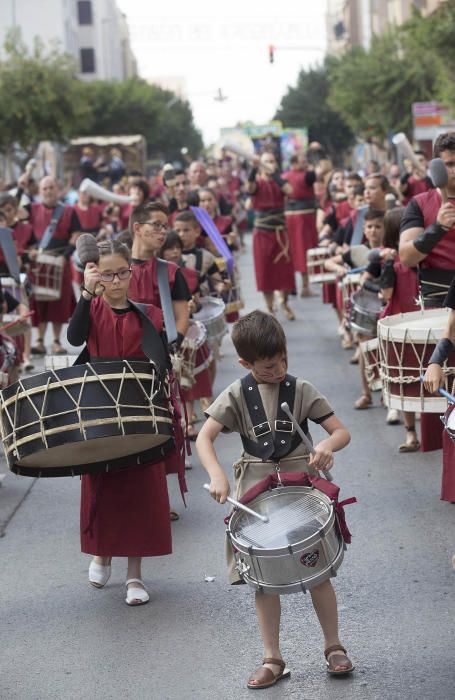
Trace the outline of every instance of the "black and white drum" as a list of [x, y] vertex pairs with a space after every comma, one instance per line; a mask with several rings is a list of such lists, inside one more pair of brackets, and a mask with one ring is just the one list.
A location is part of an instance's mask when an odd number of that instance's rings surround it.
[[77, 365], [57, 370], [51, 370], [22, 379], [12, 384], [0, 392], [0, 422], [2, 441], [10, 469], [21, 476], [68, 476], [112, 470], [135, 462], [158, 461], [163, 445], [173, 446], [168, 382], [159, 380], [153, 364], [139, 361], [110, 361]]
[[241, 510], [236, 510], [230, 518], [227, 533], [234, 550], [237, 570], [245, 582], [258, 591], [270, 594], [287, 594], [306, 591], [335, 575], [343, 560], [345, 546], [338, 524], [332, 501], [319, 490], [304, 486], [284, 486], [261, 494], [248, 504], [251, 509], [270, 519], [266, 524]]

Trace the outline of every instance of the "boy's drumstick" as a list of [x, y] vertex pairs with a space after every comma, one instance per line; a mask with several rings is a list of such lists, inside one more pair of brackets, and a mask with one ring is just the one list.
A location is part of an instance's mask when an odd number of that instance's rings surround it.
[[[259, 519], [265, 523], [269, 522], [269, 518], [258, 513], [247, 506], [234, 499], [230, 497], [227, 497], [227, 501], [236, 507], [253, 516]], [[209, 490], [210, 486], [206, 482], [203, 486], [204, 489]]]
[[34, 314], [34, 311], [31, 311], [26, 314], [22, 315], [23, 316], [18, 315], [14, 320], [10, 321], [4, 325], [1, 325], [1, 321], [0, 324], [0, 331], [2, 332], [13, 326], [17, 323], [18, 320], [22, 319], [22, 320], [26, 319], [30, 317]]
[[[291, 412], [287, 403], [283, 402], [281, 405], [281, 408], [286, 414], [290, 419], [293, 424], [295, 429], [301, 437], [303, 442], [311, 454], [315, 454], [315, 450], [312, 444], [296, 420], [294, 416]], [[333, 481], [333, 477], [329, 471], [320, 470], [328, 481]]]

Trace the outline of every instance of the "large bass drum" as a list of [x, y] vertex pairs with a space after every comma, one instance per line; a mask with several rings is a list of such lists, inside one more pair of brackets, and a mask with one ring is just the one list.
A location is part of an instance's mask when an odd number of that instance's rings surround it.
[[10, 469], [19, 475], [36, 476], [66, 476], [111, 470], [132, 464], [158, 460], [168, 450], [162, 451], [162, 445], [172, 447], [172, 418], [170, 412], [167, 381], [160, 381], [152, 363], [124, 360], [82, 364], [57, 370], [51, 370], [22, 379], [10, 385], [0, 393], [0, 422], [3, 444]]
[[337, 521], [332, 501], [318, 489], [304, 486], [283, 486], [263, 493], [247, 504], [251, 509], [270, 518], [266, 524], [241, 510], [234, 511], [229, 522], [227, 533], [234, 550], [237, 570], [245, 582], [255, 589], [267, 594], [286, 594], [306, 591], [335, 575], [343, 559], [345, 546]]

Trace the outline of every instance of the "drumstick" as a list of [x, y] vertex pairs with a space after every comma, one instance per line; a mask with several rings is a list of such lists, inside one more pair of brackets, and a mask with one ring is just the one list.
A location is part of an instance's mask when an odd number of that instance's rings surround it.
[[[247, 506], [234, 499], [228, 496], [226, 500], [237, 508], [259, 519], [265, 523], [269, 522], [269, 518], [258, 513]], [[202, 487], [208, 491], [210, 488], [209, 484], [205, 483]]]
[[15, 325], [19, 319], [24, 319], [28, 318], [34, 314], [34, 311], [30, 311], [29, 313], [19, 316], [18, 316], [13, 320], [9, 322], [4, 325], [0, 325], [0, 331], [2, 332], [7, 329]]
[[[438, 388], [438, 393], [446, 398], [447, 398], [450, 403], [455, 403], [455, 397], [444, 389], [442, 388]], [[424, 381], [424, 377], [422, 374], [420, 378], [422, 382]]]
[[364, 272], [367, 268], [367, 266], [359, 266], [361, 267], [354, 268], [347, 270], [346, 275], [359, 273]]
[[[312, 444], [308, 438], [291, 412], [287, 403], [283, 402], [281, 405], [281, 408], [286, 414], [290, 419], [301, 438], [303, 442], [311, 454], [315, 455], [315, 450]], [[320, 470], [328, 481], [333, 481], [333, 476], [327, 471]]]

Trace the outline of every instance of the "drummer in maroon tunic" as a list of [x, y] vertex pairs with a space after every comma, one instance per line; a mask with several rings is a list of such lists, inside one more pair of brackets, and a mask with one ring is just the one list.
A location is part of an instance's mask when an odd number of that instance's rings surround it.
[[416, 160], [419, 165], [411, 163], [409, 169], [400, 179], [400, 190], [403, 196], [403, 202], [406, 206], [412, 198], [417, 195], [428, 191], [433, 187], [431, 179], [426, 174], [428, 165], [426, 156], [423, 151], [415, 151]]
[[253, 232], [253, 252], [257, 290], [263, 292], [269, 312], [274, 313], [274, 298], [276, 289], [280, 292], [281, 306], [283, 312], [288, 321], [296, 318], [287, 303], [289, 293], [295, 289], [294, 269], [292, 263], [288, 235], [285, 227], [284, 206], [284, 197], [292, 195], [292, 186], [281, 178], [275, 156], [267, 151], [260, 159], [256, 158], [248, 177], [247, 189], [250, 194], [255, 212], [255, 220]]
[[291, 169], [282, 175], [292, 187], [292, 196], [288, 197], [285, 208], [286, 222], [294, 270], [301, 273], [302, 279], [302, 297], [312, 296], [309, 286], [307, 268], [307, 251], [318, 246], [318, 235], [316, 227], [316, 210], [317, 206], [314, 191], [314, 184], [316, 180], [316, 174], [313, 168], [307, 164], [305, 155], [302, 150], [298, 155], [293, 155], [290, 160]]
[[[454, 278], [444, 303], [445, 306], [451, 309], [444, 337], [439, 341], [429, 361], [429, 365], [425, 375], [425, 388], [432, 393], [436, 393], [440, 387], [444, 386], [444, 376], [443, 365], [450, 357], [454, 358], [455, 348], [455, 278]], [[444, 430], [443, 437], [443, 471], [442, 478], [441, 499], [455, 503], [455, 446], [452, 439], [446, 430]], [[455, 404], [451, 404], [450, 411], [455, 410]]]
[[[74, 245], [81, 229], [80, 222], [76, 213], [72, 206], [65, 205], [58, 221], [51, 240], [46, 247], [46, 251], [57, 253], [58, 257], [65, 260], [60, 300], [51, 302], [37, 302], [32, 297], [31, 308], [34, 312], [33, 325], [38, 327], [39, 334], [35, 346], [31, 351], [35, 354], [46, 354], [44, 339], [48, 323], [52, 322], [54, 337], [52, 348], [52, 354], [66, 354], [66, 350], [61, 347], [60, 338], [62, 325], [68, 321], [75, 307], [75, 303], [69, 259], [75, 249]], [[51, 221], [53, 215], [59, 203], [59, 193], [57, 183], [53, 177], [45, 176], [40, 183], [40, 189], [41, 203], [32, 203], [30, 209], [30, 221], [37, 241], [41, 241]], [[29, 252], [30, 259], [36, 258], [37, 250]]]
[[[165, 463], [159, 463], [137, 465], [114, 472], [83, 476], [81, 495], [81, 550], [94, 556], [89, 568], [89, 583], [98, 588], [103, 587], [110, 578], [112, 557], [128, 557], [126, 601], [128, 605], [139, 605], [148, 602], [149, 596], [142, 581], [141, 570], [141, 558], [170, 554], [172, 550]], [[143, 328], [139, 313], [130, 303], [127, 297], [131, 271], [130, 250], [117, 240], [101, 244], [99, 264], [87, 263], [84, 275], [84, 288], [68, 329], [68, 341], [77, 346], [86, 341], [91, 360], [96, 362], [97, 358], [122, 359], [133, 358], [147, 360], [142, 348]], [[149, 306], [146, 311], [148, 318], [157, 331], [156, 342], [161, 344], [162, 314], [155, 306]], [[102, 296], [95, 296], [95, 289], [99, 283], [105, 288]]]

